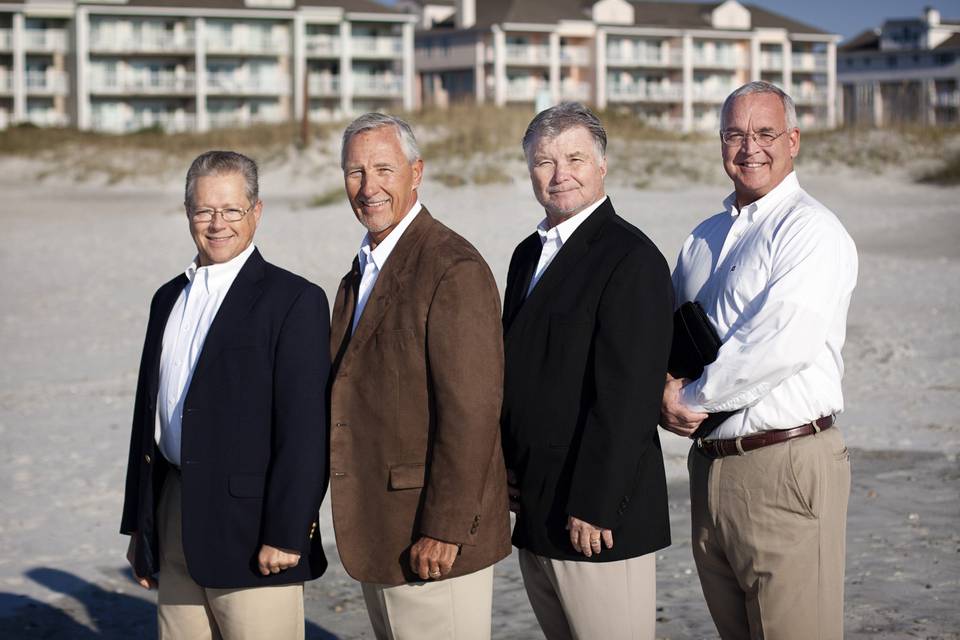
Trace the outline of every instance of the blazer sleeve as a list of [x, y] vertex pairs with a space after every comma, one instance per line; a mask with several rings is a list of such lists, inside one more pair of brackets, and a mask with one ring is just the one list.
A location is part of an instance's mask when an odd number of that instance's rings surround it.
[[271, 442], [272, 451], [265, 496], [263, 524], [263, 544], [307, 554], [310, 547], [310, 525], [317, 517], [327, 483], [326, 426], [326, 385], [330, 366], [329, 345], [329, 311], [326, 295], [320, 287], [310, 284], [299, 295], [289, 310], [280, 329], [276, 347], [273, 377], [273, 420]]
[[477, 536], [470, 529], [479, 517], [490, 461], [498, 442], [503, 372], [503, 348], [499, 297], [494, 279], [487, 266], [478, 259], [465, 259], [455, 263], [446, 270], [437, 287], [428, 311], [426, 346], [431, 388], [434, 398], [435, 431], [429, 461], [419, 533], [444, 541], [463, 544], [474, 544]]
[[673, 294], [669, 270], [664, 259], [655, 249], [642, 245], [625, 256], [612, 273], [601, 296], [595, 332], [593, 371], [596, 395], [587, 410], [586, 420], [573, 471], [566, 513], [598, 526], [614, 529], [619, 522], [645, 461], [652, 455], [660, 455], [657, 431], [664, 381], [672, 335]]

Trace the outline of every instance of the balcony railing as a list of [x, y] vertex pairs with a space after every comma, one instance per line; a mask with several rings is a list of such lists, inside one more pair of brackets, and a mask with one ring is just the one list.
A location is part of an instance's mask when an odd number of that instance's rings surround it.
[[133, 34], [129, 33], [118, 36], [110, 32], [93, 29], [90, 34], [90, 50], [94, 52], [132, 52], [169, 53], [176, 52], [185, 53], [192, 52], [195, 48], [195, 36], [193, 32], [170, 33], [150, 31]]
[[192, 131], [196, 129], [196, 120], [195, 115], [183, 112], [157, 112], [145, 111], [136, 112], [125, 117], [110, 113], [94, 112], [91, 117], [93, 130], [117, 133], [125, 133], [155, 127], [159, 127], [168, 132], [175, 132]]
[[13, 76], [5, 73], [0, 75], [0, 93], [11, 93], [13, 90]]
[[936, 93], [935, 102], [934, 100], [935, 106], [944, 107], [960, 107], [960, 91], [945, 91]]
[[827, 91], [822, 88], [803, 88], [795, 87], [791, 96], [797, 104], [814, 104], [825, 103], [827, 99]]
[[726, 98], [737, 86], [709, 85], [704, 85], [694, 84], [692, 88], [692, 96], [694, 100], [705, 102], [723, 102]]
[[783, 68], [784, 56], [781, 52], [761, 52], [760, 59], [760, 68], [763, 70], [780, 70]]
[[47, 109], [45, 110], [28, 110], [26, 117], [26, 121], [38, 126], [59, 127], [64, 127], [69, 125], [69, 116], [64, 113]]
[[535, 100], [541, 92], [549, 92], [549, 87], [547, 83], [542, 81], [522, 80], [508, 82], [506, 89], [506, 96], [508, 100], [529, 101]]
[[791, 58], [793, 71], [827, 71], [827, 54], [802, 52], [798, 53], [794, 52]]
[[290, 93], [290, 82], [288, 76], [273, 76], [243, 75], [232, 73], [212, 73], [208, 75], [207, 86], [208, 93], [216, 95], [234, 94], [247, 95], [253, 94], [286, 95]]
[[243, 36], [230, 34], [215, 33], [207, 35], [206, 44], [208, 53], [219, 54], [274, 54], [281, 55], [289, 52], [289, 42], [286, 37], [276, 36], [272, 33], [254, 34], [248, 33]]
[[616, 83], [609, 83], [608, 88], [608, 99], [615, 101], [639, 101], [662, 102], [674, 102], [682, 100], [682, 87], [675, 85]]
[[211, 111], [208, 115], [209, 124], [211, 128], [244, 127], [253, 124], [265, 124], [282, 122], [285, 118], [280, 112], [270, 112], [259, 114], [252, 114], [243, 110], [236, 110], [234, 111]]
[[506, 64], [534, 65], [549, 64], [550, 60], [550, 51], [548, 45], [506, 44]]
[[567, 81], [561, 82], [560, 89], [561, 99], [567, 100], [586, 101], [590, 99], [591, 95], [591, 84], [586, 82], [580, 82]]
[[4, 28], [0, 30], [0, 50], [10, 50], [12, 47], [12, 30]]
[[402, 83], [402, 79], [397, 77], [387, 77], [375, 75], [365, 75], [359, 74], [353, 76], [353, 93], [358, 96], [374, 97], [381, 96], [397, 97], [402, 95], [403, 88]]
[[584, 46], [574, 46], [561, 46], [560, 51], [560, 59], [562, 64], [569, 65], [585, 66], [589, 64], [590, 60], [590, 51], [588, 47]]
[[744, 57], [740, 54], [736, 52], [722, 51], [711, 54], [704, 51], [699, 51], [695, 50], [693, 57], [694, 66], [701, 67], [724, 68], [734, 69], [743, 67], [745, 63]]
[[68, 80], [66, 72], [53, 70], [43, 71], [28, 70], [25, 75], [27, 91], [33, 93], [42, 93], [65, 94], [68, 89]]
[[340, 37], [326, 34], [312, 34], [305, 37], [305, 47], [307, 55], [322, 56], [339, 56], [342, 48]]
[[607, 55], [607, 64], [626, 66], [675, 67], [682, 66], [682, 50], [670, 49], [665, 56], [658, 51], [650, 50], [632, 51], [619, 48], [608, 48]]
[[195, 89], [195, 75], [192, 71], [179, 74], [173, 71], [164, 71], [157, 73], [120, 75], [95, 73], [90, 76], [90, 90], [95, 93], [173, 94], [186, 93], [193, 93]]
[[354, 35], [351, 39], [351, 52], [354, 57], [395, 57], [402, 55], [402, 39], [398, 37], [384, 36], [362, 36]]
[[24, 32], [25, 48], [29, 51], [54, 52], [63, 52], [67, 51], [67, 32], [62, 29], [26, 29]]
[[311, 74], [308, 77], [308, 94], [312, 97], [336, 96], [340, 95], [341, 84], [339, 76]]

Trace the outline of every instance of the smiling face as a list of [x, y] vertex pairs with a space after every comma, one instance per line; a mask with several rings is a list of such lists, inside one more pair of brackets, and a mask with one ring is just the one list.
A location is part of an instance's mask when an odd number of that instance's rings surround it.
[[420, 158], [411, 163], [404, 154], [396, 127], [388, 125], [360, 132], [352, 136], [347, 144], [344, 156], [344, 177], [346, 192], [357, 219], [368, 229], [373, 246], [377, 245], [390, 233], [412, 208], [417, 199], [417, 190], [422, 179], [423, 163]]
[[545, 210], [551, 227], [578, 213], [604, 196], [604, 178], [606, 174], [606, 161], [600, 154], [596, 141], [584, 126], [574, 126], [553, 137], [539, 137], [528, 152], [528, 165], [535, 197]]
[[[771, 93], [755, 93], [742, 96], [734, 100], [723, 115], [722, 126], [725, 131], [736, 131], [746, 134], [743, 143], [738, 146], [729, 146], [721, 143], [724, 168], [734, 184], [739, 208], [745, 206], [761, 198], [777, 186], [793, 169], [793, 160], [799, 152], [800, 129], [787, 130], [785, 110], [779, 97]], [[768, 147], [761, 147], [753, 139], [752, 133], [770, 132], [775, 135], [785, 131]]]
[[192, 211], [203, 209], [247, 209], [251, 206], [246, 193], [246, 181], [240, 173], [203, 176], [197, 178], [194, 189], [192, 208], [187, 211], [192, 236], [197, 247], [200, 267], [227, 262], [244, 251], [251, 243], [262, 213], [262, 202], [258, 201], [238, 222], [225, 222], [221, 213], [216, 213], [209, 222], [194, 222], [191, 216]]

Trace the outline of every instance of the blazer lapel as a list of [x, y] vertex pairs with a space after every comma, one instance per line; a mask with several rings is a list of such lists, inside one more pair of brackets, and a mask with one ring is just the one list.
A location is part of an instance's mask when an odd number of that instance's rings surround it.
[[333, 368], [337, 369], [342, 358], [351, 340], [353, 315], [354, 316], [359, 283], [361, 276], [358, 257], [354, 257], [350, 272], [343, 277], [338, 290], [331, 321], [331, 352], [333, 356]]
[[527, 291], [538, 262], [542, 244], [536, 232], [523, 241], [519, 250], [515, 269], [507, 288], [507, 297], [504, 303], [504, 328], [508, 331], [525, 301]]
[[188, 282], [186, 275], [182, 274], [172, 281], [169, 286], [165, 287], [157, 304], [154, 329], [151, 337], [152, 357], [148, 387], [148, 398], [155, 400], [158, 394], [159, 386], [159, 375], [163, 336], [169, 316], [179, 296]]

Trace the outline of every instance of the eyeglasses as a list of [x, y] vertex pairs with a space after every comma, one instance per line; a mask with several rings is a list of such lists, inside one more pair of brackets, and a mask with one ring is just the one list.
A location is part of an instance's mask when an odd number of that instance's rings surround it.
[[723, 143], [728, 146], [735, 147], [739, 147], [744, 143], [747, 138], [752, 138], [757, 145], [761, 147], [768, 147], [772, 145], [774, 141], [788, 131], [788, 128], [783, 131], [775, 134], [768, 131], [756, 132], [749, 134], [736, 130], [726, 130], [720, 131], [720, 136]]
[[245, 209], [241, 209], [233, 207], [218, 209], [205, 208], [193, 210], [190, 215], [193, 222], [202, 223], [211, 222], [216, 214], [219, 213], [225, 222], [238, 222], [254, 207], [252, 206]]

